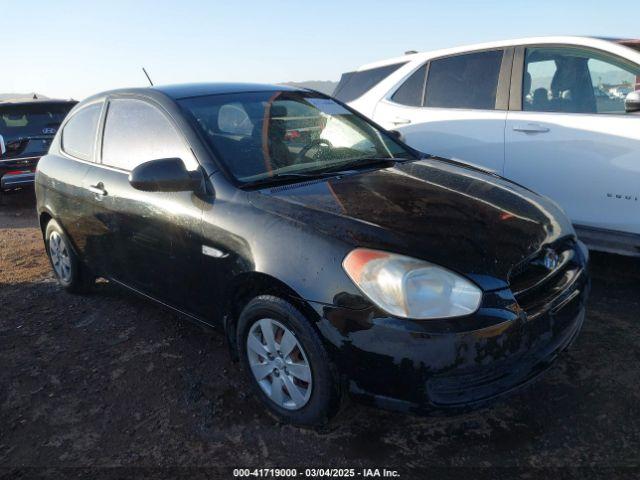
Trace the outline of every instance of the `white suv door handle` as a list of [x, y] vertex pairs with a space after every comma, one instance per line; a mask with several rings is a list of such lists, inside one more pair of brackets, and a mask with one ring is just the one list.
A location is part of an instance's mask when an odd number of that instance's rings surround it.
[[401, 125], [410, 124], [412, 120], [408, 119], [402, 118], [397, 117], [391, 121], [392, 124], [397, 125]]
[[539, 124], [531, 123], [524, 125], [514, 125], [513, 130], [517, 132], [528, 133], [545, 133], [550, 131], [550, 129]]

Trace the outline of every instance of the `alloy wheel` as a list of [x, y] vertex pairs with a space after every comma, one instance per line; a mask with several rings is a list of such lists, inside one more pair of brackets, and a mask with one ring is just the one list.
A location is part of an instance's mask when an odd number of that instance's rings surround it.
[[252, 326], [247, 337], [247, 354], [251, 371], [262, 390], [270, 400], [280, 407], [289, 410], [298, 410], [307, 404], [311, 395], [312, 387], [312, 372], [304, 349], [291, 330], [278, 321], [266, 317], [255, 322]]
[[65, 282], [71, 282], [71, 260], [69, 254], [69, 250], [62, 236], [54, 230], [49, 237], [49, 252], [54, 270], [59, 279]]

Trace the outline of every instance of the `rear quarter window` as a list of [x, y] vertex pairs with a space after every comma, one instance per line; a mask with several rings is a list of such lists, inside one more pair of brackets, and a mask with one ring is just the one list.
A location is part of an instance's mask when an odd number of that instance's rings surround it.
[[102, 103], [96, 103], [83, 108], [74, 113], [64, 127], [62, 133], [62, 149], [65, 153], [82, 160], [93, 161], [95, 141], [98, 123], [102, 107]]
[[367, 70], [350, 72], [344, 73], [335, 89], [333, 96], [338, 99], [346, 103], [354, 100], [358, 98], [402, 66], [406, 64], [406, 61]]
[[421, 106], [423, 99], [425, 83], [426, 65], [423, 65], [410, 76], [396, 91], [392, 96], [391, 100], [402, 105], [413, 106]]

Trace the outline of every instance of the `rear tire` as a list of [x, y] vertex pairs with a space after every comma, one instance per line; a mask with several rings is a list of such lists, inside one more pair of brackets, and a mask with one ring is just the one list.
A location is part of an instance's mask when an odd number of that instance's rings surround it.
[[252, 299], [243, 310], [238, 321], [237, 342], [241, 365], [254, 391], [271, 413], [282, 422], [306, 426], [321, 426], [327, 424], [339, 409], [341, 396], [338, 375], [320, 338], [308, 319], [291, 304], [276, 296], [264, 295]]
[[71, 293], [88, 293], [95, 283], [95, 279], [79, 259], [71, 246], [71, 243], [59, 224], [52, 218], [47, 224], [45, 231], [45, 246], [55, 275], [60, 285], [66, 290]]

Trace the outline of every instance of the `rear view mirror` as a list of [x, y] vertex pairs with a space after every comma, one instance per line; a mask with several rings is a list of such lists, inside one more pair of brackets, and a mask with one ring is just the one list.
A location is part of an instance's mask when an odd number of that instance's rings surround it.
[[198, 175], [192, 175], [186, 168], [182, 160], [178, 158], [169, 158], [165, 159], [153, 160], [139, 165], [133, 169], [129, 176], [129, 183], [137, 190], [153, 192], [168, 192], [191, 191], [195, 190], [199, 183]]
[[625, 99], [625, 111], [628, 113], [636, 112], [640, 111], [640, 90], [637, 90], [628, 94]]
[[4, 155], [6, 152], [6, 147], [4, 141], [4, 139], [2, 135], [0, 135], [0, 157], [4, 156]]

